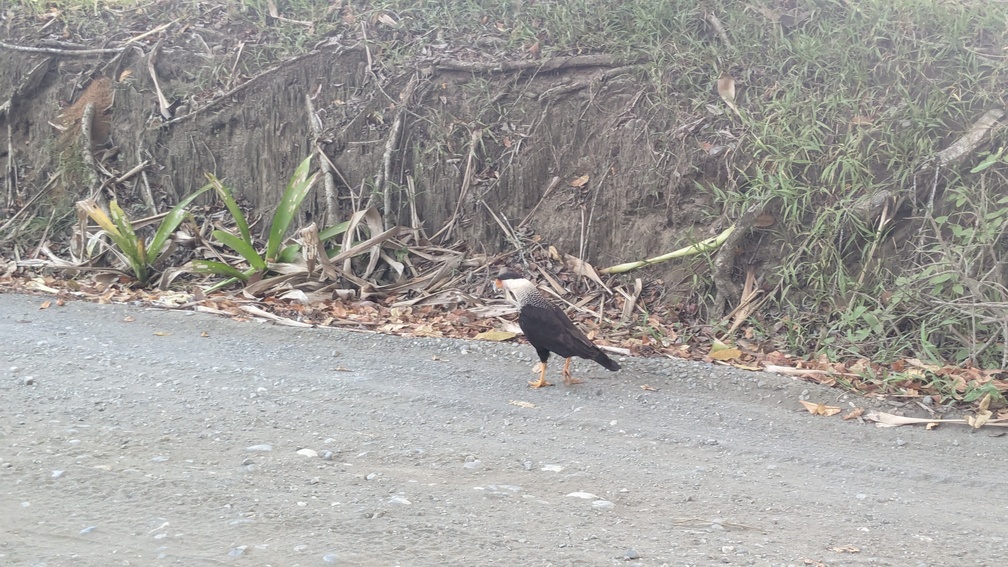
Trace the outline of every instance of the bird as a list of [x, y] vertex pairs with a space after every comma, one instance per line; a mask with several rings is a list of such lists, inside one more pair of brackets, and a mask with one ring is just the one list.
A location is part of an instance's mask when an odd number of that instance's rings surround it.
[[553, 385], [545, 380], [548, 358], [552, 352], [566, 359], [562, 373], [564, 383], [570, 385], [584, 382], [573, 377], [570, 370], [572, 360], [575, 356], [594, 361], [611, 371], [620, 370], [620, 365], [610, 358], [587, 338], [574, 324], [561, 309], [550, 302], [531, 281], [523, 277], [520, 273], [504, 267], [500, 271], [494, 283], [495, 287], [502, 290], [519, 308], [518, 324], [530, 344], [535, 348], [540, 360], [537, 370], [540, 374], [538, 381], [529, 381], [529, 385], [534, 388], [539, 388]]

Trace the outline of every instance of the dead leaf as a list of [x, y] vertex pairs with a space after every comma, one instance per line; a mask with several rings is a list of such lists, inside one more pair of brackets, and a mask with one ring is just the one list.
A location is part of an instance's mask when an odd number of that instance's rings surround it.
[[382, 13], [378, 18], [378, 21], [388, 26], [393, 28], [398, 27], [398, 24], [390, 15]]
[[842, 417], [843, 420], [847, 420], [854, 419], [860, 417], [866, 411], [862, 408], [854, 408], [849, 412]]
[[48, 309], [51, 305], [51, 301], [48, 300], [43, 302], [40, 306], [40, 310]]
[[801, 404], [805, 407], [807, 411], [813, 415], [827, 416], [832, 416], [840, 413], [841, 408], [833, 406], [828, 406], [824, 404], [820, 403], [809, 402], [804, 400], [800, 400]]
[[570, 181], [569, 186], [576, 188], [580, 188], [587, 184], [590, 178], [590, 175], [583, 175]]
[[532, 409], [538, 407], [533, 403], [517, 400], [510, 400], [509, 404], [524, 408]]
[[756, 228], [767, 228], [774, 225], [775, 221], [775, 217], [769, 213], [761, 213], [754, 222], [753, 226]]
[[478, 340], [483, 340], [500, 342], [509, 340], [517, 336], [514, 332], [495, 330], [491, 330], [478, 333], [474, 338]]
[[731, 75], [726, 72], [717, 79], [717, 91], [720, 97], [726, 104], [736, 115], [740, 116], [739, 111], [735, 103], [736, 94], [735, 81]]
[[209, 334], [207, 332], [203, 331], [200, 334], [201, 337], [205, 338], [209, 337]]
[[720, 341], [716, 340], [712, 342], [709, 357], [714, 360], [725, 361], [739, 358], [741, 355], [741, 351], [737, 348], [731, 347]]
[[135, 320], [135, 318], [131, 316], [127, 316], [123, 318], [123, 322], [134, 322]]
[[644, 384], [640, 386], [641, 389], [647, 391], [658, 391], [658, 388], [656, 388], [647, 384]]
[[162, 331], [156, 331], [152, 334], [154, 334], [154, 336], [170, 336], [171, 334], [170, 332]]

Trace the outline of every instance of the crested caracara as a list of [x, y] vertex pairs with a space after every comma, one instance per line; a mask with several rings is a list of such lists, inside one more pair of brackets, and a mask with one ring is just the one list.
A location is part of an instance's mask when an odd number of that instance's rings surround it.
[[539, 370], [540, 376], [538, 381], [530, 381], [529, 384], [534, 388], [553, 385], [545, 380], [547, 361], [552, 352], [566, 359], [562, 373], [565, 384], [576, 384], [584, 381], [573, 378], [570, 370], [571, 360], [575, 356], [595, 361], [610, 371], [620, 370], [620, 365], [611, 359], [588, 339], [573, 323], [562, 310], [551, 303], [536, 287], [533, 283], [519, 274], [506, 268], [502, 268], [495, 282], [496, 287], [504, 290], [506, 295], [519, 307], [518, 323], [526, 338], [536, 350], [540, 360]]

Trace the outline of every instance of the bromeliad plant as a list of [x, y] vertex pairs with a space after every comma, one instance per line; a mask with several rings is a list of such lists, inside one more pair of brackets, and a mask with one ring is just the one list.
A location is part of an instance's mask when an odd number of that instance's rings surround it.
[[291, 244], [281, 248], [287, 231], [303, 201], [319, 177], [319, 172], [309, 175], [311, 156], [302, 161], [289, 181], [271, 223], [265, 251], [260, 253], [253, 242], [247, 220], [241, 211], [230, 190], [214, 175], [208, 173], [209, 187], [213, 188], [234, 218], [238, 231], [238, 235], [219, 229], [212, 232], [213, 237], [236, 253], [249, 264], [249, 268], [241, 270], [222, 261], [206, 260], [192, 260], [191, 267], [194, 272], [207, 273], [226, 276], [246, 283], [254, 273], [265, 274], [271, 262], [288, 263], [295, 261], [299, 248], [297, 244]]
[[76, 202], [76, 207], [97, 223], [102, 230], [99, 234], [107, 235], [116, 247], [112, 249], [128, 267], [140, 285], [146, 285], [156, 272], [154, 267], [157, 262], [168, 250], [167, 245], [169, 239], [189, 212], [185, 208], [197, 197], [212, 186], [207, 185], [188, 196], [176, 205], [161, 221], [152, 239], [145, 243], [144, 239], [137, 235], [132, 224], [115, 199], [109, 203], [108, 212], [101, 208], [93, 198]]

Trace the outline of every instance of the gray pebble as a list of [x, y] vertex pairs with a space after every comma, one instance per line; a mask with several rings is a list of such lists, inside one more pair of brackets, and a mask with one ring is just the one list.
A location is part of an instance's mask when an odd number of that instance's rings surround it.
[[379, 476], [375, 473], [370, 473], [364, 478], [369, 481], [372, 480], [373, 480]]
[[269, 444], [256, 444], [258, 445], [253, 445], [246, 448], [246, 450], [250, 451], [267, 452], [272, 451], [272, 446]]
[[98, 526], [89, 526], [82, 529], [79, 533], [79, 535], [85, 535], [90, 533], [95, 530]]
[[599, 510], [605, 510], [614, 509], [616, 505], [612, 502], [607, 500], [597, 500], [592, 502], [592, 508]]
[[229, 550], [226, 554], [230, 557], [239, 557], [244, 556], [247, 546], [239, 546]]
[[32, 376], [26, 376], [21, 379], [21, 384], [24, 385], [34, 385], [35, 383], [35, 378]]
[[65, 471], [61, 470], [53, 470], [51, 474], [51, 478], [54, 479], [58, 479], [64, 476]]
[[622, 558], [627, 561], [636, 560], [641, 558], [640, 554], [635, 550], [631, 548], [626, 550]]

